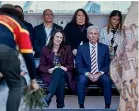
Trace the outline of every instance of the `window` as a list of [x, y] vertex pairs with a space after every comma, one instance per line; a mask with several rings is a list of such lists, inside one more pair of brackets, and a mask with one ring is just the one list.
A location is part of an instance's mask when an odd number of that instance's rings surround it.
[[26, 13], [42, 13], [44, 9], [48, 8], [52, 9], [54, 13], [74, 13], [78, 8], [82, 8], [86, 10], [87, 12], [91, 14], [92, 13], [100, 13], [104, 14], [104, 13], [108, 14], [109, 13], [113, 10], [115, 9], [119, 10], [123, 13], [126, 14], [128, 11], [129, 6], [130, 8], [131, 2], [132, 1], [1, 1], [0, 5], [8, 3], [15, 5], [20, 5], [23, 9], [25, 14]]

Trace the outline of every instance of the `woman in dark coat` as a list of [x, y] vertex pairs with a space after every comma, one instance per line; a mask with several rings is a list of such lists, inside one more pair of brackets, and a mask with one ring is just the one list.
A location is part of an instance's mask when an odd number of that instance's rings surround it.
[[49, 106], [51, 99], [52, 98], [54, 94], [56, 94], [57, 100], [57, 108], [63, 108], [64, 106], [64, 94], [65, 82], [69, 82], [72, 90], [73, 90], [74, 93], [76, 89], [76, 85], [72, 83], [76, 81], [73, 81], [72, 79], [72, 75], [71, 73], [74, 67], [73, 55], [71, 50], [69, 46], [65, 45], [65, 39], [64, 34], [62, 30], [57, 29], [52, 35], [52, 36], [48, 45], [43, 47], [42, 52], [41, 51], [40, 63], [38, 69], [42, 77], [42, 78], [47, 85], [48, 85], [48, 90], [47, 88], [48, 93], [45, 99], [47, 104], [47, 108]]
[[87, 28], [91, 25], [93, 24], [89, 23], [89, 18], [85, 10], [83, 9], [79, 9], [77, 10], [76, 10], [75, 14], [74, 14], [72, 19], [71, 22], [69, 22], [66, 26], [64, 30], [64, 32], [67, 42], [70, 46], [74, 55], [76, 55], [78, 46], [85, 42], [88, 42], [87, 35]]

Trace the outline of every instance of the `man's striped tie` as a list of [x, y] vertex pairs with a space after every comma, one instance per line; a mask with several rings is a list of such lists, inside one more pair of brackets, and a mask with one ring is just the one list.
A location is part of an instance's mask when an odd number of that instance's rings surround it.
[[92, 46], [91, 57], [91, 74], [95, 74], [98, 70], [97, 68], [97, 64], [96, 55], [95, 46]]

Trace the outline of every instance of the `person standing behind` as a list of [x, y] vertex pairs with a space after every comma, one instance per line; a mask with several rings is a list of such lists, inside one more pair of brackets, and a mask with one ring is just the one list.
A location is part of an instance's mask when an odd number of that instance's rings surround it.
[[75, 14], [74, 14], [72, 19], [71, 22], [69, 22], [66, 26], [64, 30], [64, 34], [65, 34], [68, 45], [70, 45], [71, 48], [74, 55], [76, 55], [78, 46], [84, 42], [88, 42], [88, 40], [86, 36], [87, 30], [87, 28], [91, 25], [93, 25], [89, 23], [89, 18], [87, 14], [84, 9], [79, 9], [77, 10], [76, 10]]
[[24, 24], [20, 21], [23, 17], [21, 16], [23, 16], [20, 12], [16, 10], [14, 6], [10, 4], [5, 4], [1, 6], [0, 11], [0, 71], [5, 79], [9, 89], [9, 93], [6, 106], [6, 111], [18, 111], [18, 110], [20, 103], [22, 92], [21, 80], [20, 71], [20, 61], [18, 58], [18, 50], [16, 49], [16, 45], [20, 46], [19, 47], [19, 51], [23, 56], [25, 60], [30, 76], [31, 80], [31, 85], [34, 90], [38, 90], [39, 89], [39, 85], [37, 83], [35, 78], [36, 76], [36, 71], [34, 58], [32, 52], [33, 54], [32, 46], [30, 40], [28, 31], [25, 28]]
[[34, 37], [33, 27], [32, 24], [24, 20], [24, 15], [22, 7], [18, 5], [13, 6], [17, 9], [16, 10], [20, 11], [23, 15], [23, 21], [22, 21], [25, 25], [30, 35], [31, 41], [34, 49], [34, 43], [33, 45], [34, 41], [33, 43]]
[[101, 29], [100, 35], [99, 42], [105, 44], [109, 46], [110, 54], [110, 59], [112, 60], [114, 58], [117, 48], [117, 46], [121, 44], [122, 42], [123, 37], [122, 24], [122, 15], [120, 11], [118, 10], [113, 10], [110, 15], [109, 17], [108, 24], [107, 26]]
[[62, 27], [54, 23], [53, 24], [53, 20], [54, 16], [53, 13], [51, 9], [45, 9], [43, 12], [43, 21], [44, 19], [43, 23], [34, 27], [35, 40], [34, 43], [35, 41], [34, 46], [35, 54], [35, 58], [40, 58], [40, 54], [43, 46], [47, 45], [48, 44], [52, 33], [57, 29], [63, 29]]
[[86, 43], [80, 46], [79, 47], [77, 51], [76, 59], [75, 63], [77, 72], [78, 72], [78, 76], [77, 81], [78, 82], [77, 89], [78, 98], [79, 106], [80, 108], [84, 108], [84, 104], [86, 87], [89, 81], [91, 82], [95, 82], [103, 88], [103, 93], [105, 100], [105, 108], [110, 108], [111, 100], [111, 93], [112, 87], [111, 80], [109, 75], [109, 71], [110, 59], [108, 46], [104, 44], [100, 43], [98, 43], [99, 33], [99, 28], [96, 26], [89, 26], [87, 30], [87, 37], [89, 41], [89, 43]]

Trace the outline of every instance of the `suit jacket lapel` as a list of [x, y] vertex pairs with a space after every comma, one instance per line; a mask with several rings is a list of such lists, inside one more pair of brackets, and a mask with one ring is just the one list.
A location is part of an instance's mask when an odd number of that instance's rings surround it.
[[91, 63], [90, 50], [89, 44], [88, 42], [85, 46], [85, 53], [84, 53], [86, 61], [87, 61], [87, 64], [88, 62], [91, 70]]
[[45, 42], [46, 45], [46, 41], [47, 33], [46, 34], [44, 23], [42, 25], [42, 30], [39, 31], [43, 34], [42, 35], [43, 39]]
[[55, 31], [53, 30], [56, 30], [56, 27], [54, 23], [53, 22], [52, 30], [50, 35], [53, 35], [51, 34]]

